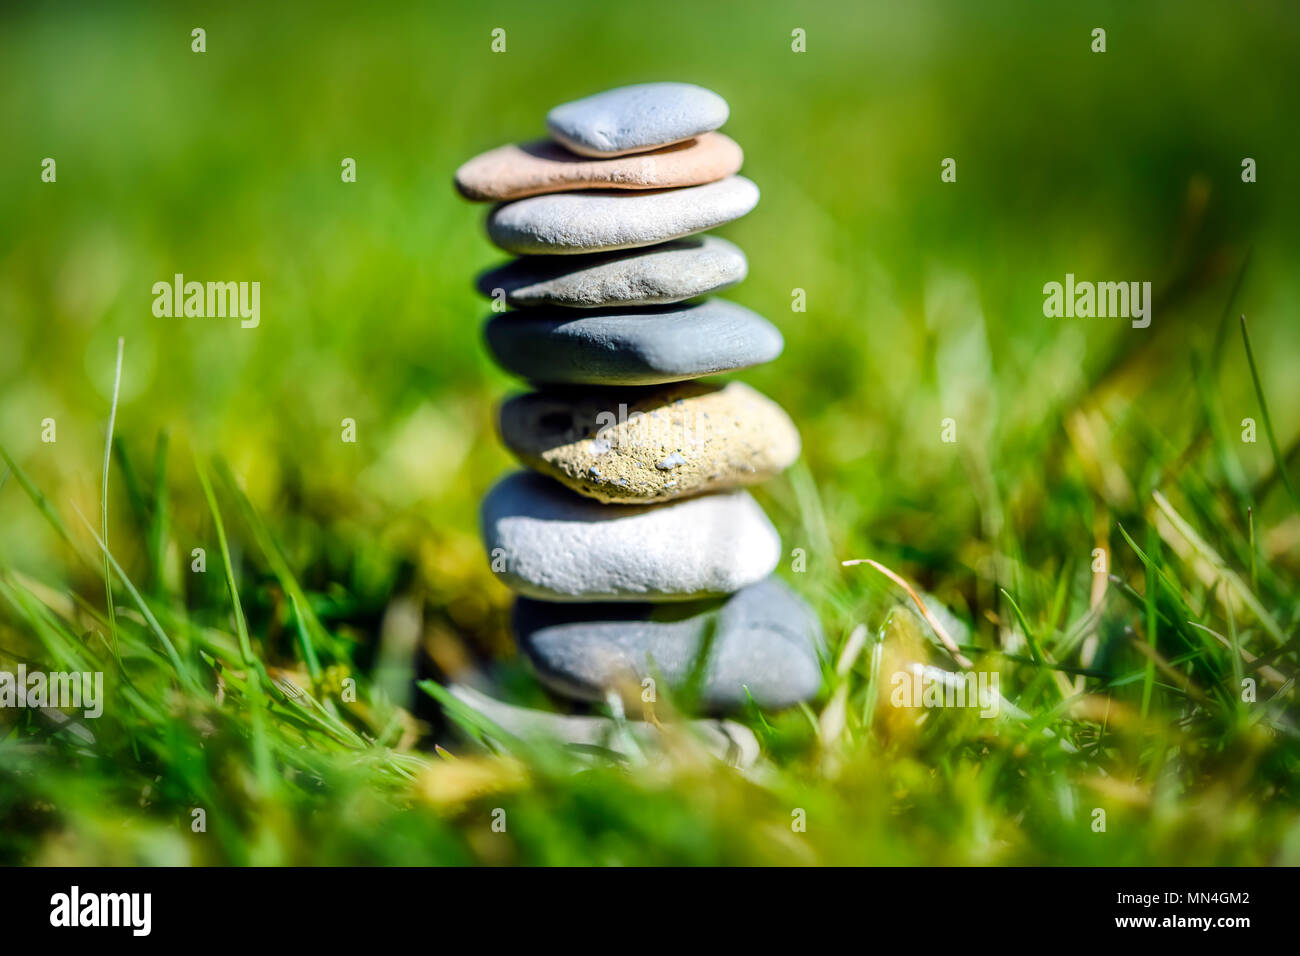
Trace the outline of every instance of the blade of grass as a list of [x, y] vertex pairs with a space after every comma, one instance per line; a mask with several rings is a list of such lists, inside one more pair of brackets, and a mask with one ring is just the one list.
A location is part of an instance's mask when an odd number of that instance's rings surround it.
[[[533, 767], [551, 773], [564, 773], [572, 764], [566, 745], [549, 734], [541, 733], [524, 738], [504, 728], [500, 723], [454, 692], [430, 679], [424, 679], [416, 685], [441, 705], [445, 714], [473, 740], [495, 752], [505, 751], [527, 761]], [[462, 685], [463, 691], [472, 699], [485, 696]]]
[[883, 625], [875, 637], [871, 648], [867, 687], [864, 696], [862, 721], [865, 728], [871, 730], [878, 702], [880, 669], [883, 659], [885, 630]]
[[1238, 633], [1234, 614], [1229, 604], [1226, 608], [1229, 629], [1229, 636], [1232, 651], [1231, 660], [1234, 684], [1232, 696], [1238, 711], [1240, 711], [1242, 682], [1243, 678], [1240, 639]]
[[339, 656], [333, 652], [329, 633], [312, 608], [307, 596], [290, 567], [278, 542], [228, 470], [221, 466], [219, 474], [228, 490], [233, 495], [245, 521], [281, 587], [290, 598], [291, 606], [299, 622], [299, 637], [306, 665], [314, 680], [321, 676], [320, 652], [323, 648], [336, 661]]
[[1249, 533], [1249, 544], [1250, 572], [1252, 589], [1257, 591], [1259, 586], [1257, 565], [1258, 547], [1256, 538], [1253, 506], [1247, 508], [1247, 517]]
[[1246, 354], [1254, 388], [1260, 405], [1261, 416], [1274, 460], [1275, 468], [1285, 487], [1295, 509], [1300, 513], [1300, 500], [1290, 479], [1285, 460], [1280, 449], [1273, 429], [1266, 399], [1253, 352], [1248, 330], [1246, 317], [1243, 313], [1240, 317], [1240, 325]]
[[1216, 373], [1226, 351], [1225, 346], [1232, 307], [1236, 300], [1243, 285], [1253, 258], [1254, 247], [1252, 243], [1247, 248], [1220, 316], [1219, 322], [1216, 327], [1213, 348], [1210, 354]]
[[166, 590], [166, 547], [169, 518], [169, 495], [167, 485], [167, 461], [169, 445], [169, 434], [164, 431], [159, 433], [154, 452], [154, 480], [152, 496], [152, 511], [148, 534], [148, 547], [155, 574], [154, 589], [157, 594], [164, 594]]
[[198, 690], [198, 684], [178, 654], [175, 647], [164, 631], [146, 602], [89, 522], [73, 502], [72, 507], [105, 555], [110, 565], [140, 610], [150, 628], [158, 638], [179, 680], [193, 689]]
[[81, 653], [81, 648], [76, 640], [35, 596], [25, 588], [15, 587], [0, 579], [0, 594], [29, 625], [47, 651], [63, 670], [84, 671], [88, 669]]
[[194, 463], [203, 494], [214, 522], [228, 589], [232, 604], [241, 656], [247, 670], [248, 700], [252, 731], [255, 771], [265, 796], [274, 788], [274, 781], [265, 711], [267, 700], [262, 682], [265, 675], [262, 663], [253, 650], [237, 587], [223, 520], [205, 468], [197, 452], [194, 452]]
[[[1280, 643], [1286, 640], [1281, 627], [1241, 578], [1228, 567], [1222, 556], [1203, 539], [1177, 511], [1159, 490], [1153, 490], [1152, 495], [1155, 504], [1178, 532], [1214, 569], [1219, 577], [1230, 586], [1255, 615], [1267, 632]], [[1225, 606], [1229, 602], [1223, 599]]]
[[1019, 623], [1025, 635], [1034, 663], [1041, 667], [1045, 663], [1034, 632], [1028, 623], [1020, 607], [1010, 593], [1004, 588], [999, 588], [1002, 594], [1011, 605]]
[[295, 621], [295, 629], [304, 661], [313, 680], [319, 680], [323, 672], [309, 633], [306, 619], [297, 595], [290, 590], [289, 597]]
[[116, 656], [118, 642], [116, 616], [112, 590], [112, 578], [108, 554], [109, 531], [108, 526], [108, 487], [116, 413], [119, 399], [124, 347], [124, 337], [118, 337], [113, 390], [104, 448], [101, 493], [101, 533], [104, 553], [103, 572], [109, 628], [113, 643], [113, 648]]
[[139, 476], [127, 445], [121, 436], [115, 434], [112, 443], [113, 459], [118, 469], [132, 517], [136, 525], [143, 527], [148, 524], [150, 510], [139, 480]]
[[872, 559], [852, 559], [841, 562], [842, 566], [848, 567], [863, 564], [869, 565], [901, 587], [907, 592], [955, 662], [965, 669], [971, 669], [974, 665], [960, 650], [955, 642], [944, 627], [935, 617], [916, 591], [899, 575]]
[[224, 524], [204, 466], [196, 453], [194, 457], [194, 463], [202, 491], [210, 513], [213, 519], [227, 584], [231, 599], [237, 634], [242, 659], [245, 665], [255, 667], [260, 665], [260, 661], [254, 654], [235, 579]]
[[1192, 357], [1192, 373], [1198, 396], [1203, 418], [1208, 424], [1213, 446], [1213, 452], [1229, 489], [1238, 502], [1244, 503], [1249, 500], [1249, 484], [1232, 444], [1228, 438], [1228, 429], [1222, 412], [1215, 401], [1217, 394], [1205, 361], [1199, 352], [1193, 352]]
[[1031, 700], [1035, 697], [1039, 683], [1048, 680], [1052, 681], [1063, 699], [1067, 698], [1072, 691], [1071, 686], [1061, 673], [1054, 670], [1054, 662], [1050, 662], [1045, 655], [1035, 634], [1018, 604], [1005, 588], [998, 589], [1010, 603], [1026, 638], [1034, 662], [1039, 668], [1034, 680], [1026, 690], [1025, 699]]
[[[1155, 560], [1145, 560], [1146, 580], [1145, 597], [1145, 607], [1147, 643], [1151, 653], [1148, 657], [1144, 671], [1140, 716], [1145, 721], [1148, 714], [1155, 669], [1155, 651], [1157, 640], [1157, 616], [1156, 603], [1157, 585]], [[1148, 525], [1147, 542], [1147, 554], [1154, 554], [1154, 549], [1158, 544], [1155, 529]]]
[[3, 445], [0, 445], [0, 455], [24, 491], [60, 537], [79, 557], [85, 558], [76, 543], [44, 494], [40, 492], [24, 471], [10, 455]]
[[[1288, 677], [1266, 663], [1267, 657], [1257, 657], [1241, 647], [1239, 639], [1225, 636], [1201, 624], [1189, 622], [1191, 626], [1209, 634], [1216, 638], [1220, 644], [1231, 650], [1235, 643], [1242, 661], [1249, 665], [1252, 672], [1257, 672], [1265, 679], [1276, 685], [1283, 684]], [[1240, 693], [1240, 685], [1236, 691]]]

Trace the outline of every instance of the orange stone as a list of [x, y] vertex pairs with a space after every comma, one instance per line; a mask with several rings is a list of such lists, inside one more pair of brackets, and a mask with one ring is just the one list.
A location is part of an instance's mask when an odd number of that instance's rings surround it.
[[744, 159], [741, 148], [724, 133], [707, 132], [697, 138], [649, 152], [606, 159], [583, 158], [549, 139], [521, 145], [508, 145], [483, 153], [460, 166], [455, 176], [456, 189], [467, 199], [478, 201], [503, 201], [550, 193], [587, 189], [640, 190], [693, 186], [717, 181], [738, 172]]

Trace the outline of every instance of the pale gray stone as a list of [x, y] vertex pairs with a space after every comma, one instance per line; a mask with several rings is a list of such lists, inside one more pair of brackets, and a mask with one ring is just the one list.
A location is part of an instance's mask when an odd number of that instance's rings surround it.
[[688, 139], [718, 128], [726, 122], [729, 114], [728, 103], [716, 93], [696, 85], [677, 82], [661, 82], [619, 87], [555, 107], [548, 115], [547, 124], [552, 135], [570, 149], [582, 155], [606, 157], [645, 151]]
[[483, 295], [494, 299], [500, 289], [506, 304], [518, 308], [557, 306], [572, 308], [609, 308], [670, 304], [724, 289], [745, 279], [748, 260], [736, 245], [715, 236], [694, 236], [647, 248], [584, 256], [527, 256], [481, 275], [476, 286]]
[[497, 483], [481, 504], [481, 527], [488, 558], [503, 583], [520, 594], [550, 601], [682, 601], [728, 594], [769, 575], [780, 559], [780, 537], [768, 518], [747, 491], [710, 494], [653, 506], [606, 505], [574, 493], [551, 479], [531, 472], [515, 472]]
[[523, 255], [572, 255], [643, 247], [698, 233], [737, 219], [751, 211], [759, 201], [759, 188], [746, 177], [732, 176], [716, 182], [679, 189], [620, 194], [592, 191], [535, 196], [499, 205], [487, 217], [488, 238], [506, 251]]

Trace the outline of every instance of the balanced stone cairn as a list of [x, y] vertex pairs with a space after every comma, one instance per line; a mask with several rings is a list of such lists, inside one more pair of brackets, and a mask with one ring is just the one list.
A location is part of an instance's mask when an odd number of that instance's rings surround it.
[[756, 184], [738, 175], [743, 151], [718, 129], [730, 115], [727, 103], [712, 91], [681, 82], [622, 87], [556, 107], [546, 118], [552, 139], [497, 148], [464, 163], [454, 178], [459, 193], [470, 200], [497, 202], [486, 218], [490, 241], [519, 258], [480, 277], [478, 289], [511, 309], [487, 322], [486, 341], [498, 364], [538, 388], [504, 402], [498, 424], [505, 444], [526, 468], [496, 483], [482, 504], [482, 531], [492, 568], [519, 595], [511, 617], [516, 640], [546, 686], [570, 698], [648, 700], [660, 680], [710, 712], [790, 705], [815, 695], [821, 684], [822, 629], [810, 608], [773, 574], [782, 552], [777, 530], [744, 487], [778, 474], [799, 456], [799, 434], [781, 407], [743, 383], [704, 383], [694, 379], [772, 361], [783, 351], [782, 334], [766, 319], [730, 301], [703, 297], [744, 280], [748, 262], [739, 247], [701, 233], [750, 213], [760, 197]]

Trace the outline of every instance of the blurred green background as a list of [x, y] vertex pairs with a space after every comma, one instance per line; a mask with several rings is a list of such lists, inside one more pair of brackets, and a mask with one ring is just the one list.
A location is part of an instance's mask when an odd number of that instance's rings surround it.
[[[116, 433], [142, 473], [161, 431], [171, 435], [174, 529], [156, 569], [117, 474], [112, 478], [110, 544], [119, 561], [202, 613], [223, 600], [222, 581], [185, 582], [189, 549], [212, 538], [188, 449], [223, 458], [284, 546], [290, 564], [367, 665], [395, 595], [413, 595], [422, 610], [421, 644], [442, 674], [473, 658], [537, 704], [504, 630], [508, 598], [477, 550], [476, 503], [510, 461], [493, 434], [494, 404], [517, 384], [490, 364], [480, 338], [487, 304], [471, 290], [474, 275], [506, 258], [485, 240], [482, 209], [458, 200], [449, 183], [457, 165], [487, 148], [540, 135], [550, 106], [615, 85], [665, 79], [695, 82], [722, 93], [762, 201], [754, 213], [720, 231], [748, 253], [751, 277], [726, 295], [772, 318], [787, 337], [783, 358], [742, 377], [786, 407], [804, 435], [804, 463], [760, 492], [787, 545], [808, 550], [809, 575], [788, 575], [821, 609], [834, 645], [861, 619], [876, 628], [897, 595], [838, 569], [843, 558], [876, 556], [938, 595], [988, 647], [1015, 645], [1001, 586], [1049, 624], [1059, 589], [1087, 606], [1089, 553], [1101, 541], [1122, 549], [1114, 519], [1143, 520], [1151, 489], [1186, 472], [1210, 490], [1199, 515], [1232, 542], [1255, 530], [1249, 552], [1276, 571], [1264, 584], [1290, 640], [1300, 530], [1266, 442], [1240, 443], [1240, 420], [1261, 415], [1234, 316], [1245, 311], [1277, 438], [1296, 473], [1300, 287], [1294, 65], [1300, 61], [1300, 13], [1292, 3], [657, 3], [652, 7], [572, 0], [560, 3], [7, 5], [0, 26], [0, 442], [68, 521], [96, 514], [117, 337], [126, 345]], [[990, 795], [958, 772], [905, 836], [882, 836], [897, 778], [838, 795], [840, 822], [863, 838], [803, 854], [742, 849], [743, 838], [698, 841], [699, 861], [779, 861], [1046, 862], [1108, 858], [1073, 837], [989, 835], [976, 824]], [[1180, 837], [1199, 815], [1144, 830], [1130, 862], [1267, 862], [1300, 858], [1291, 754], [1261, 789], [1248, 778], [1223, 797], [1247, 822], [1199, 852]], [[11, 481], [0, 489], [0, 555], [5, 567], [103, 605], [103, 591]], [[1134, 330], [1122, 319], [1045, 319], [1042, 286], [1070, 274], [1092, 281], [1151, 280], [1155, 295], [1152, 327]], [[261, 322], [152, 316], [152, 284], [180, 272], [189, 280], [261, 281]], [[516, 847], [513, 860], [620, 862], [638, 844], [623, 821], [598, 816], [606, 850], [568, 853], [559, 831]], [[143, 850], [107, 848], [75, 811], [57, 827], [69, 859], [132, 861]], [[867, 778], [884, 762], [917, 779], [944, 759], [914, 753], [915, 763], [858, 751]], [[1064, 806], [1069, 770], [1044, 777], [1042, 800]], [[251, 588], [260, 567], [235, 534], [235, 561]], [[575, 821], [588, 811], [551, 794], [551, 820]], [[359, 837], [331, 859], [387, 858]], [[41, 827], [16, 856], [50, 859]], [[484, 857], [449, 835], [441, 860]], [[223, 860], [301, 860], [299, 849]], [[356, 419], [357, 443], [340, 442], [341, 419]], [[683, 809], [682, 833], [713, 827]], [[57, 160], [57, 183], [41, 182], [42, 158]], [[1091, 53], [1093, 27], [1107, 29], [1106, 53]], [[206, 53], [190, 52], [192, 28], [206, 29]], [[957, 182], [940, 182], [943, 158], [957, 160]], [[942, 419], [955, 419], [958, 442], [940, 442]], [[44, 418], [57, 420], [57, 443], [40, 442]], [[340, 182], [343, 158], [356, 159], [357, 182]], [[1242, 158], [1258, 163], [1258, 182], [1242, 183]], [[415, 694], [394, 680], [390, 695], [413, 707]], [[792, 29], [806, 30], [807, 52], [791, 52]], [[793, 289], [806, 290], [807, 312], [791, 312]], [[176, 849], [166, 861], [200, 861], [202, 852]], [[507, 52], [489, 49], [496, 27], [506, 29]], [[988, 819], [1016, 820], [1013, 798]], [[685, 857], [693, 839], [662, 844]]]

